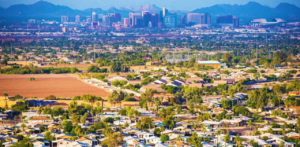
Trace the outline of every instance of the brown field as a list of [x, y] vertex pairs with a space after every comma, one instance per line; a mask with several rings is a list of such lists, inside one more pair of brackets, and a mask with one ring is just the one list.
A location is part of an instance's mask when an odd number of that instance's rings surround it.
[[[42, 98], [46, 97], [50, 95], [54, 95], [57, 97], [63, 97], [67, 98], [68, 97], [79, 96], [85, 94], [90, 94], [103, 97], [107, 97], [109, 93], [99, 88], [90, 85], [83, 82], [76, 78], [71, 75], [65, 74], [39, 74], [34, 75], [0, 75], [0, 96], [3, 96], [5, 92], [10, 96], [14, 96], [18, 94], [24, 97], [35, 97]], [[34, 77], [36, 81], [30, 81], [30, 77]]]

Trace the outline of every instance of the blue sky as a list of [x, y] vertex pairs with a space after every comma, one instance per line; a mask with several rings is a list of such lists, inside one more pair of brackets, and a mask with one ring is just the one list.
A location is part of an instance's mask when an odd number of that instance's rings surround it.
[[[268, 6], [273, 7], [277, 6], [279, 3], [284, 2], [294, 4], [299, 7], [300, 7], [300, 0], [45, 0], [47, 1], [55, 4], [68, 6], [72, 8], [79, 9], [94, 8], [98, 8], [107, 9], [111, 7], [137, 7], [142, 5], [153, 4], [154, 4], [160, 7], [166, 7], [173, 10], [193, 10], [197, 8], [206, 7], [211, 6], [217, 4], [245, 4], [249, 2], [250, 1], [254, 1]], [[40, 0], [0, 0], [0, 6], [5, 8], [11, 6], [9, 5], [18, 4], [31, 4], [36, 2]]]

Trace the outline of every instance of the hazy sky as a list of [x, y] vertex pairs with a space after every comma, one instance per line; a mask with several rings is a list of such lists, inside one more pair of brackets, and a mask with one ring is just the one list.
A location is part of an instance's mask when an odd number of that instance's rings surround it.
[[[79, 9], [94, 8], [98, 8], [107, 9], [111, 7], [137, 7], [142, 5], [153, 4], [154, 4], [160, 7], [166, 7], [173, 10], [192, 10], [197, 8], [206, 7], [216, 4], [245, 4], [249, 2], [250, 1], [255, 1], [260, 3], [264, 5], [267, 5], [271, 7], [275, 7], [277, 5], [282, 2], [285, 2], [297, 5], [299, 8], [300, 6], [300, 0], [45, 0], [47, 1], [55, 4], [68, 6], [72, 8]], [[0, 0], [0, 6], [5, 8], [11, 6], [9, 5], [18, 4], [31, 4], [36, 2], [40, 0]]]

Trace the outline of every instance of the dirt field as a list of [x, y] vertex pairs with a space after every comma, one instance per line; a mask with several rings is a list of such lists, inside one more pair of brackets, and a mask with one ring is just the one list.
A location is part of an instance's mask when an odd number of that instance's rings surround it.
[[[39, 75], [0, 75], [0, 94], [2, 97], [4, 93], [8, 93], [9, 96], [14, 96], [18, 94], [24, 97], [35, 97], [42, 98], [46, 97], [50, 95], [54, 95], [57, 97], [71, 97], [86, 94], [90, 94], [103, 97], [107, 97], [109, 93], [101, 89], [84, 83], [71, 75], [63, 74], [47, 74], [49, 75], [43, 74], [44, 75]], [[30, 81], [30, 77], [34, 77], [36, 81]]]

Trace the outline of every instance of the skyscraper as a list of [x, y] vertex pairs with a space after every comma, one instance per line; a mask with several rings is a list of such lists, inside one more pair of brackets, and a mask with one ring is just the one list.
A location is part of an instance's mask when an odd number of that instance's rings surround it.
[[115, 21], [116, 23], [115, 16], [114, 14], [109, 14], [108, 20], [109, 22], [107, 23], [111, 26]]
[[197, 13], [188, 13], [187, 18], [187, 22], [190, 24], [200, 24], [201, 22], [201, 14]]
[[217, 20], [215, 21], [217, 21], [217, 25], [220, 27], [233, 27], [233, 16], [231, 15], [228, 15], [224, 16], [217, 16]]
[[92, 22], [97, 22], [98, 20], [98, 18], [96, 12], [92, 12]]
[[92, 21], [91, 17], [89, 16], [87, 16], [86, 21], [87, 23], [91, 23]]
[[172, 28], [177, 27], [177, 14], [175, 13], [168, 13], [164, 18], [164, 23], [165, 27]]
[[103, 22], [107, 24], [109, 23], [109, 17], [107, 16], [103, 16]]
[[231, 15], [228, 15], [224, 16], [217, 16], [217, 23], [220, 24], [232, 24], [233, 22], [233, 16]]
[[125, 27], [129, 27], [130, 25], [130, 19], [128, 18], [124, 18], [123, 21], [124, 21], [123, 24]]
[[211, 24], [211, 15], [208, 13], [202, 13], [201, 16], [201, 24]]
[[151, 18], [152, 16], [150, 12], [143, 12], [142, 14], [144, 22], [144, 27], [148, 27], [149, 26], [149, 22], [151, 22]]
[[62, 23], [67, 22], [68, 22], [68, 16], [61, 16], [61, 21]]
[[238, 17], [234, 17], [233, 20], [233, 27], [238, 28], [239, 26], [239, 18]]
[[158, 14], [152, 14], [151, 19], [152, 28], [153, 27], [158, 27], [158, 18], [159, 20]]
[[134, 18], [138, 16], [142, 16], [141, 15], [140, 13], [129, 13], [129, 17], [131, 26], [134, 26]]
[[98, 14], [98, 20], [99, 22], [103, 22], [103, 16], [105, 15], [101, 14]]
[[168, 8], [167, 10], [164, 6], [162, 9], [163, 15], [164, 18], [168, 13]]
[[115, 13], [113, 14], [115, 18], [115, 22], [121, 22], [121, 14], [119, 13]]
[[159, 22], [160, 22], [164, 23], [164, 19], [165, 17], [168, 13], [168, 8], [167, 10], [164, 6], [162, 9], [162, 11], [160, 11], [159, 18]]
[[83, 20], [81, 20], [81, 15], [76, 15], [75, 19], [75, 23], [79, 23]]
[[186, 25], [186, 16], [184, 15], [183, 14], [180, 20], [180, 26], [183, 27]]
[[134, 19], [133, 23], [133, 27], [139, 28], [144, 26], [144, 21], [142, 16], [135, 16]]

